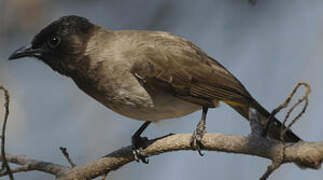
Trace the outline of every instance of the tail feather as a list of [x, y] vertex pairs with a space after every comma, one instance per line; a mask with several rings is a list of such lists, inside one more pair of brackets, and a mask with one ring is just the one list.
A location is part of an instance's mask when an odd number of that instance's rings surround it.
[[[280, 140], [281, 129], [286, 129], [285, 128], [285, 126], [282, 128], [281, 127], [283, 126], [281, 122], [274, 117], [274, 121], [271, 126], [269, 132], [269, 137], [274, 138], [272, 139]], [[260, 115], [260, 122], [263, 126], [268, 118], [269, 118], [270, 114], [267, 110], [263, 108], [260, 104], [255, 101], [251, 106], [251, 107], [255, 108]], [[230, 105], [229, 103], [229, 105], [247, 119], [249, 119], [249, 107], [245, 106], [238, 106]], [[284, 140], [287, 142], [297, 142], [301, 140], [296, 134], [291, 131], [293, 130], [288, 130], [285, 135]]]

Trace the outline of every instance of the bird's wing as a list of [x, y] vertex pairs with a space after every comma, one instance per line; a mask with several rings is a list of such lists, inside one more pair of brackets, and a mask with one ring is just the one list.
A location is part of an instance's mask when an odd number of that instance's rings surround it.
[[240, 104], [244, 104], [253, 99], [244, 87], [231, 73], [215, 60], [208, 56], [199, 48], [192, 43], [184, 39], [177, 37], [168, 38], [162, 37], [154, 39], [154, 44], [141, 49], [143, 56], [138, 56], [135, 64], [132, 69], [133, 72], [140, 77], [153, 83], [159, 82], [166, 85], [167, 89], [180, 98], [205, 106], [212, 106], [211, 104], [216, 100], [223, 101], [231, 105], [235, 103]]

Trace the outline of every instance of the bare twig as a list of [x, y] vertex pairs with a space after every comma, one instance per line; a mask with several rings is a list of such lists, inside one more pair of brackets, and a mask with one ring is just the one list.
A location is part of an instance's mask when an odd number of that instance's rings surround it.
[[[12, 174], [22, 172], [31, 171], [32, 169], [32, 167], [28, 164], [14, 169], [11, 169]], [[8, 175], [8, 173], [9, 172], [5, 171], [0, 173], [0, 177], [3, 176]]]
[[[307, 91], [305, 93], [304, 97], [298, 101], [302, 101], [300, 102], [299, 102], [294, 105], [295, 107], [292, 107], [290, 111], [294, 111], [292, 110], [299, 104], [303, 101], [302, 99], [306, 98], [306, 102], [308, 97], [308, 96], [310, 92], [311, 92], [310, 87], [307, 83], [303, 82], [301, 82], [297, 84], [293, 90], [282, 104], [280, 105], [271, 112], [270, 116], [267, 121], [265, 125], [264, 132], [263, 131], [263, 136], [267, 136], [270, 128], [273, 121], [274, 116], [278, 113], [283, 109], [287, 107], [289, 103], [297, 91], [298, 88], [302, 85], [306, 86], [307, 87]], [[290, 112], [286, 115], [284, 123], [286, 121], [289, 116]], [[306, 110], [307, 105], [306, 104], [305, 108]], [[295, 121], [296, 121], [299, 117], [297, 117]], [[300, 115], [301, 116], [303, 113], [300, 114]], [[291, 126], [293, 124], [292, 122]], [[286, 132], [288, 130], [287, 128]], [[305, 112], [305, 110], [303, 111]]]
[[[280, 136], [280, 141], [281, 139], [280, 146], [280, 151], [278, 155], [273, 159], [272, 164], [268, 167], [266, 171], [260, 179], [263, 180], [267, 179], [274, 171], [280, 167], [284, 160], [284, 156], [286, 147], [284, 143], [285, 142], [284, 138], [285, 134], [289, 129], [305, 112], [308, 105], [308, 97], [311, 91], [310, 85], [305, 82], [299, 82], [295, 87], [283, 104], [282, 104], [273, 111], [269, 119], [269, 123], [267, 124], [266, 129], [268, 131], [264, 132], [267, 134], [270, 126], [270, 124], [273, 118], [278, 112], [284, 108], [286, 108], [300, 86], [304, 86], [306, 87], [306, 91], [303, 97], [301, 98], [288, 110], [281, 127]], [[301, 112], [286, 126], [286, 123], [291, 114], [295, 109], [296, 107], [302, 103], [303, 102], [305, 102]]]
[[64, 156], [67, 160], [71, 166], [72, 168], [76, 167], [76, 165], [72, 160], [70, 157], [68, 151], [67, 153], [67, 148], [63, 147], [60, 147], [60, 149]]
[[7, 169], [6, 170], [7, 172], [10, 179], [10, 180], [14, 180], [14, 178], [7, 160], [6, 158], [5, 147], [5, 137], [7, 121], [9, 116], [9, 109], [10, 97], [7, 89], [2, 86], [0, 86], [0, 91], [1, 89], [4, 93], [5, 99], [5, 105], [4, 103], [5, 110], [5, 114], [3, 123], [2, 127], [1, 142], [1, 155], [3, 160], [2, 162], [2, 166], [1, 170]]
[[279, 168], [284, 161], [284, 155], [286, 146], [285, 145], [283, 142], [279, 142], [279, 151], [277, 151], [277, 153], [272, 160], [271, 166], [270, 164], [267, 168], [267, 169], [260, 179], [261, 180], [266, 180], [275, 170]]
[[[305, 86], [306, 88], [306, 90], [304, 96], [297, 101], [288, 111], [283, 122], [283, 126], [281, 126], [281, 128], [286, 127], [286, 128], [281, 130], [281, 133], [280, 138], [283, 142], [284, 140], [283, 138], [285, 134], [292, 125], [304, 114], [308, 106], [308, 97], [311, 92], [311, 90], [310, 85], [305, 82], [301, 82], [299, 83], [298, 83], [292, 92], [292, 96], [294, 95], [300, 86]], [[304, 105], [301, 112], [286, 126], [285, 125], [287, 121], [290, 116], [290, 115], [300, 103], [301, 103], [304, 102], [306, 103]]]
[[[50, 174], [57, 176], [58, 175], [63, 172], [68, 170], [69, 168], [64, 166], [49, 162], [44, 161], [42, 160], [38, 160], [30, 158], [24, 155], [14, 155], [6, 153], [6, 158], [8, 162], [23, 166], [24, 167], [20, 167], [25, 171], [29, 171], [36, 170]], [[3, 157], [1, 155], [0, 160], [1, 161], [3, 161]], [[20, 172], [22, 172], [22, 170], [20, 171], [16, 170], [15, 173]], [[0, 177], [4, 175], [3, 172], [0, 176]]]
[[281, 163], [276, 163], [276, 161], [273, 161], [271, 165], [268, 166], [266, 171], [262, 176], [260, 179], [261, 180], [266, 180], [274, 171], [280, 167]]

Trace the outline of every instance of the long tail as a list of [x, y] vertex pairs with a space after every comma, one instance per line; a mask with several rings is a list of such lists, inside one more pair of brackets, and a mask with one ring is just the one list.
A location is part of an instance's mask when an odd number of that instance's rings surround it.
[[[282, 123], [278, 120], [275, 117], [271, 127], [269, 131], [269, 137], [273, 138], [274, 139], [280, 140], [281, 129]], [[251, 106], [251, 107], [255, 108], [260, 115], [260, 122], [263, 124], [269, 118], [270, 114], [267, 110], [262, 107], [258, 102], [254, 101]], [[229, 105], [247, 119], [249, 119], [249, 107], [245, 106], [238, 106], [230, 105], [229, 103]], [[297, 135], [290, 130], [289, 129], [286, 133], [284, 138], [286, 142], [297, 142], [301, 140]], [[282, 128], [285, 129], [285, 127]]]

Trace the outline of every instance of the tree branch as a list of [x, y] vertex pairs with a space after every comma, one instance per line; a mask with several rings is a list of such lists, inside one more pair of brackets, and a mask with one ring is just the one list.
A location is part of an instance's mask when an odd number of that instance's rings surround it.
[[[18, 155], [6, 154], [6, 158], [8, 162], [24, 166], [29, 168], [25, 168], [25, 171], [29, 171], [36, 170], [54, 175], [58, 175], [62, 172], [69, 169], [69, 168], [64, 166], [53, 163], [40, 160], [33, 159], [28, 157], [24, 155]], [[0, 157], [0, 161], [4, 160], [2, 159], [4, 158]], [[3, 176], [3, 174], [0, 175]]]
[[[94, 178], [108, 173], [113, 170], [115, 170], [130, 162], [134, 161], [132, 150], [132, 146], [127, 146], [111, 153], [97, 160], [82, 166], [71, 168], [56, 164], [39, 160], [32, 159], [22, 155], [14, 155], [8, 154], [6, 155], [8, 162], [24, 166], [28, 165], [28, 170], [25, 171], [37, 170], [55, 175], [60, 180]], [[248, 137], [214, 133], [210, 134], [208, 133], [203, 137], [202, 142], [204, 146], [203, 150], [244, 154], [262, 157], [267, 159], [274, 160], [281, 151], [280, 142], [266, 139], [261, 137], [253, 136]], [[323, 159], [323, 142], [299, 142], [292, 144], [286, 144], [284, 158], [282, 163], [288, 163], [293, 162], [301, 165], [305, 167], [316, 169], [320, 168], [321, 163]], [[190, 143], [191, 134], [177, 134], [148, 141], [150, 145], [141, 152], [148, 157], [168, 152], [186, 150], [192, 150]]]
[[[204, 146], [203, 150], [227, 152], [252, 155], [274, 160], [281, 150], [280, 143], [277, 141], [270, 140], [260, 137], [251, 136], [247, 137], [221, 134], [213, 133], [215, 134], [205, 134], [202, 140]], [[126, 164], [134, 160], [131, 146], [128, 146], [111, 153], [100, 159], [83, 166], [79, 166], [65, 172], [57, 179], [62, 180], [74, 179], [82, 177], [85, 178], [93, 178], [117, 169]], [[301, 142], [293, 144], [287, 144], [284, 156], [282, 163], [288, 163], [293, 162], [309, 168], [318, 169], [323, 159], [323, 142]], [[173, 151], [188, 150], [192, 150], [190, 143], [191, 134], [177, 134], [158, 139], [149, 141], [149, 146], [143, 150], [143, 154], [147, 156], [151, 156]]]
[[[250, 109], [249, 116], [251, 129], [251, 133], [248, 137], [214, 133], [212, 134], [209, 133], [204, 135], [202, 141], [203, 146], [202, 150], [244, 154], [256, 156], [272, 160], [272, 165], [268, 166], [267, 172], [260, 179], [267, 179], [268, 176], [283, 163], [295, 163], [301, 167], [316, 169], [320, 168], [323, 158], [323, 142], [309, 142], [287, 143], [266, 138], [266, 136], [262, 136], [265, 129], [259, 124], [257, 112], [253, 109]], [[29, 158], [23, 155], [14, 155], [8, 154], [0, 156], [0, 161], [5, 161], [22, 166], [12, 170], [11, 173], [16, 173], [26, 171], [36, 170], [55, 175], [57, 179], [61, 180], [84, 179], [89, 179], [104, 175], [105, 177], [111, 170], [116, 170], [126, 164], [135, 160], [132, 150], [133, 146], [127, 146], [111, 153], [97, 160], [82, 166], [71, 167], [71, 168], [53, 163]], [[191, 141], [192, 134], [174, 134], [151, 140], [148, 139], [146, 148], [142, 150], [142, 154], [148, 157], [168, 152], [186, 150], [192, 150]], [[8, 174], [10, 171], [5, 172], [0, 172], [0, 177]], [[306, 104], [308, 94], [303, 98]], [[303, 115], [304, 109], [299, 113]], [[301, 104], [300, 100], [295, 104]], [[296, 119], [301, 116], [297, 114]], [[292, 110], [289, 110], [288, 117]], [[294, 109], [296, 105], [291, 107]], [[69, 159], [68, 154], [66, 159]], [[293, 123], [297, 120], [291, 121]]]

